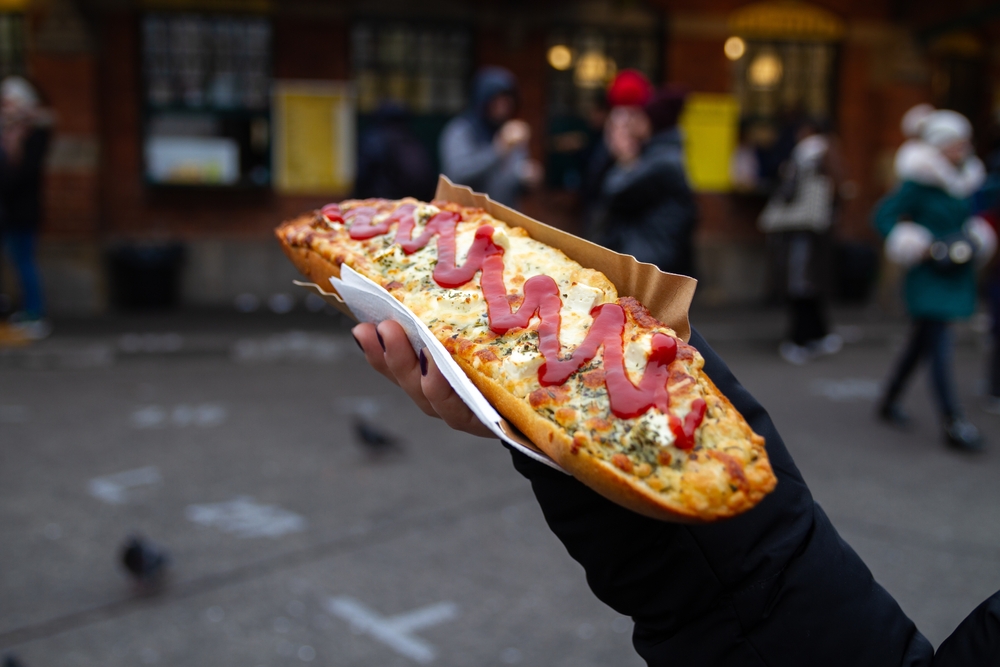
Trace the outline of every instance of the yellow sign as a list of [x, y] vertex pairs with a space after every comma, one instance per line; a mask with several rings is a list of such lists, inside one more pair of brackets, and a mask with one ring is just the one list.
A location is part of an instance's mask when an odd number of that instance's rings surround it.
[[967, 32], [950, 32], [939, 37], [931, 43], [929, 51], [937, 55], [948, 55], [974, 59], [982, 57], [986, 49], [981, 39], [973, 33]]
[[837, 16], [824, 8], [795, 0], [765, 0], [744, 6], [732, 13], [729, 18], [729, 29], [738, 36], [762, 39], [816, 40], [826, 40], [833, 41], [841, 39], [845, 31], [844, 22]]
[[273, 162], [275, 173], [275, 188], [282, 192], [298, 194], [345, 194], [352, 188], [355, 173], [356, 151], [355, 109], [353, 90], [348, 84], [332, 82], [306, 82], [278, 81], [275, 85], [273, 110], [275, 130]]
[[723, 192], [731, 189], [730, 162], [738, 141], [739, 105], [734, 95], [694, 93], [688, 97], [679, 124], [684, 134], [685, 156], [689, 180], [696, 191], [707, 192]]

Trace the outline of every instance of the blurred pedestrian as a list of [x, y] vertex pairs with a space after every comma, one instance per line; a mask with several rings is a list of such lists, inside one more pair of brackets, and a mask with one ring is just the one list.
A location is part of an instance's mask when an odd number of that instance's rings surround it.
[[10, 75], [0, 83], [0, 238], [17, 274], [21, 290], [21, 310], [10, 317], [12, 325], [28, 338], [37, 339], [46, 337], [52, 329], [45, 317], [45, 306], [36, 258], [41, 212], [41, 195], [44, 160], [50, 140], [52, 115], [42, 108], [40, 97], [32, 85], [24, 78]]
[[745, 194], [756, 194], [763, 189], [761, 173], [761, 163], [759, 155], [759, 148], [752, 139], [751, 124], [743, 120], [739, 128], [737, 145], [730, 159], [729, 172], [731, 184], [735, 192]]
[[686, 96], [684, 90], [668, 88], [654, 93], [643, 106], [620, 105], [611, 109], [606, 130], [606, 142], [614, 163], [604, 179], [601, 191], [604, 220], [599, 241], [610, 249], [633, 256], [640, 261], [654, 264], [666, 272], [690, 275], [695, 273], [693, 239], [697, 216], [697, 206], [687, 178], [681, 134], [677, 124]]
[[375, 198], [398, 199], [410, 196], [427, 202], [432, 198], [435, 190], [436, 176], [430, 155], [409, 125], [410, 115], [404, 106], [395, 102], [384, 102], [373, 115], [371, 126], [364, 131], [359, 138], [358, 169], [353, 196], [357, 198]]
[[900, 185], [878, 205], [873, 223], [886, 240], [885, 247], [888, 258], [907, 269], [904, 287], [906, 307], [913, 322], [910, 337], [891, 374], [877, 414], [886, 422], [904, 426], [909, 420], [899, 403], [907, 382], [918, 363], [928, 356], [931, 363], [931, 387], [944, 428], [946, 444], [964, 451], [978, 451], [983, 445], [979, 430], [964, 417], [956, 395], [951, 369], [952, 343], [950, 322], [972, 316], [976, 306], [976, 265], [989, 260], [996, 248], [996, 234], [983, 219], [972, 215], [969, 197], [982, 183], [985, 170], [971, 149], [972, 128], [967, 118], [953, 111], [943, 110], [932, 112], [920, 122], [920, 146], [907, 141], [905, 155], [897, 156], [896, 167]]
[[915, 182], [937, 184], [959, 199], [966, 199], [973, 195], [984, 183], [986, 176], [986, 170], [982, 161], [972, 155], [957, 166], [943, 155], [939, 147], [933, 145], [924, 139], [923, 135], [928, 121], [934, 117], [938, 123], [942, 117], [934, 115], [936, 110], [929, 104], [919, 104], [907, 111], [901, 122], [901, 128], [907, 139], [899, 148], [894, 159], [894, 171], [898, 181], [910, 180]]
[[473, 81], [470, 107], [462, 114], [453, 119], [445, 126], [440, 141], [440, 154], [443, 173], [453, 181], [489, 195], [494, 200], [509, 206], [514, 206], [525, 187], [538, 185], [544, 175], [540, 164], [529, 156], [530, 127], [522, 120], [515, 119], [518, 103], [516, 78], [508, 70], [498, 67], [485, 67], [478, 72]]
[[839, 159], [830, 137], [823, 133], [818, 123], [806, 120], [800, 125], [795, 146], [780, 172], [780, 182], [758, 219], [758, 227], [768, 235], [778, 267], [788, 311], [789, 328], [786, 340], [779, 347], [780, 355], [789, 363], [802, 364], [821, 354], [834, 354], [842, 348], [842, 337], [830, 331], [827, 312], [828, 266], [830, 231], [834, 221], [834, 208]]
[[600, 127], [588, 155], [584, 170], [581, 197], [581, 205], [583, 213], [584, 236], [590, 240], [600, 243], [607, 217], [602, 193], [604, 181], [609, 171], [615, 164], [615, 158], [609, 150], [607, 139], [607, 129], [611, 113], [614, 108], [633, 108], [638, 111], [652, 98], [653, 86], [640, 71], [632, 69], [625, 69], [618, 73], [603, 96], [598, 113], [594, 115], [593, 121], [601, 120]]

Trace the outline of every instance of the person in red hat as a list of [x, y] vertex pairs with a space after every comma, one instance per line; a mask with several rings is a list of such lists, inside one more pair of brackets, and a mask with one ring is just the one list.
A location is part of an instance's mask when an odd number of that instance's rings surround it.
[[602, 190], [606, 176], [617, 160], [609, 149], [609, 134], [614, 126], [616, 134], [642, 136], [645, 119], [641, 109], [653, 96], [653, 86], [641, 72], [633, 69], [625, 69], [617, 74], [600, 102], [608, 109], [604, 127], [604, 136], [589, 152], [584, 167], [581, 194], [584, 234], [590, 240], [601, 242], [606, 213], [603, 207]]
[[653, 95], [653, 86], [641, 72], [633, 69], [625, 69], [618, 74], [608, 88], [607, 98], [611, 107], [643, 107], [650, 101]]
[[603, 219], [597, 241], [610, 249], [634, 256], [640, 261], [654, 264], [664, 271], [686, 275], [694, 275], [693, 233], [697, 219], [697, 207], [686, 175], [681, 134], [677, 126], [687, 92], [675, 86], [656, 91], [641, 74], [632, 70], [624, 70], [612, 83], [608, 95], [613, 106], [606, 129], [606, 145], [614, 161], [601, 186]]

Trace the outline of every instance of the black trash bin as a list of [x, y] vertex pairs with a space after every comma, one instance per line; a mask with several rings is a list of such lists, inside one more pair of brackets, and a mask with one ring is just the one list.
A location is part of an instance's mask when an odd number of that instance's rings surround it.
[[132, 243], [115, 246], [108, 250], [107, 258], [112, 305], [119, 309], [128, 310], [168, 309], [178, 306], [180, 294], [180, 275], [184, 257], [183, 244], [175, 243]]

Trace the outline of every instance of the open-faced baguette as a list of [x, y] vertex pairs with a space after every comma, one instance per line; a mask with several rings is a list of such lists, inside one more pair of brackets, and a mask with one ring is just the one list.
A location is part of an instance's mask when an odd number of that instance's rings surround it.
[[384, 287], [423, 320], [495, 408], [563, 468], [607, 498], [647, 516], [673, 521], [704, 522], [730, 517], [755, 506], [776, 484], [762, 440], [702, 371], [703, 358], [631, 297], [618, 298], [614, 285], [600, 272], [582, 267], [558, 250], [531, 239], [523, 229], [507, 225], [479, 209], [446, 202], [368, 200], [343, 202], [284, 223], [275, 232], [290, 260], [314, 282], [326, 286], [344, 263]]

